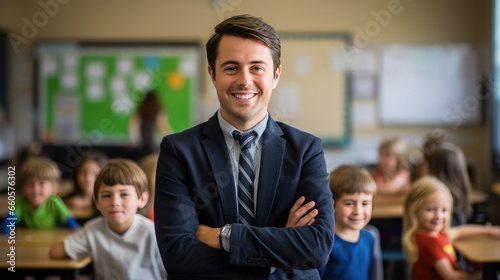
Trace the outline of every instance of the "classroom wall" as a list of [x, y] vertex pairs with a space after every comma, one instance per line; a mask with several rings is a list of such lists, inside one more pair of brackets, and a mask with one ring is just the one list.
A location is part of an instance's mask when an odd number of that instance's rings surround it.
[[[465, 0], [418, 0], [318, 0], [314, 1], [292, 0], [185, 0], [181, 1], [165, 0], [109, 0], [105, 1], [93, 0], [84, 1], [66, 0], [0, 0], [0, 28], [24, 37], [25, 41], [11, 46], [12, 59], [9, 82], [9, 113], [14, 151], [22, 150], [33, 137], [33, 120], [36, 116], [33, 110], [32, 46], [37, 40], [50, 39], [63, 39], [115, 41], [196, 41], [204, 44], [211, 34], [214, 26], [223, 19], [235, 14], [248, 13], [262, 17], [279, 31], [337, 31], [353, 33], [354, 39], [383, 11], [395, 11], [374, 36], [369, 36], [366, 49], [376, 52], [384, 45], [393, 43], [420, 44], [468, 43], [478, 52], [479, 74], [487, 75], [491, 73], [490, 61], [491, 23], [492, 3], [488, 0], [475, 1]], [[326, 157], [329, 171], [341, 163], [372, 163], [376, 160], [378, 143], [385, 137], [401, 135], [413, 150], [422, 143], [426, 134], [432, 132], [448, 134], [449, 139], [463, 148], [469, 161], [475, 165], [478, 175], [478, 188], [485, 189], [489, 187], [491, 176], [488, 123], [454, 127], [416, 126], [386, 126], [376, 121], [370, 126], [354, 125], [351, 144], [343, 148], [325, 148]], [[207, 74], [201, 96], [205, 115], [210, 115], [217, 107], [217, 101]], [[367, 103], [376, 104], [377, 100], [376, 96], [367, 100], [353, 100], [353, 103]], [[39, 23], [36, 30], [28, 30], [26, 21]], [[44, 18], [43, 13], [47, 8], [50, 14]]]

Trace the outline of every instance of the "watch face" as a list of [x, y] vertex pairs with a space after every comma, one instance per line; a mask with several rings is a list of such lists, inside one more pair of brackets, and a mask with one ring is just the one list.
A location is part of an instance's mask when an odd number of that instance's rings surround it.
[[229, 252], [230, 248], [229, 241], [230, 243], [230, 239], [231, 225], [229, 224], [225, 225], [219, 230], [218, 236], [221, 248], [226, 251]]

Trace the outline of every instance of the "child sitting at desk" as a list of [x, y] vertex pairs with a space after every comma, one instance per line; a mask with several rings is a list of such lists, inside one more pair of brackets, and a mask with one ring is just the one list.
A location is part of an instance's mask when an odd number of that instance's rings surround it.
[[[425, 154], [425, 159], [423, 165], [423, 173], [429, 175], [434, 176], [445, 184], [450, 191], [453, 201], [453, 209], [450, 224], [451, 227], [466, 224], [469, 218], [472, 214], [472, 206], [470, 202], [470, 195], [472, 191], [472, 187], [467, 170], [467, 165], [464, 153], [459, 147], [449, 142], [435, 144], [432, 151]], [[462, 270], [472, 271], [474, 269], [468, 265], [464, 257], [459, 252], [457, 255], [458, 262]]]
[[335, 217], [335, 231], [334, 244], [327, 264], [318, 270], [322, 279], [373, 279], [376, 272], [374, 262], [375, 241], [371, 234], [363, 229], [367, 225], [371, 218], [372, 212], [372, 202], [377, 190], [376, 184], [366, 169], [352, 165], [342, 165], [333, 171], [329, 176], [330, 182], [330, 188], [332, 192], [334, 201]]
[[450, 223], [453, 206], [453, 200], [450, 192], [446, 185], [435, 177], [426, 176], [416, 181], [410, 189], [405, 201], [405, 208], [403, 222], [403, 235], [402, 242], [404, 255], [411, 266], [412, 279], [481, 279], [480, 271], [470, 273], [460, 270], [452, 243], [456, 238], [472, 236], [482, 234], [487, 234], [500, 239], [500, 226], [490, 227], [475, 225], [463, 225], [450, 228]]
[[372, 172], [373, 179], [375, 180], [377, 187], [377, 195], [383, 197], [404, 196], [408, 190], [410, 183], [410, 175], [407, 169], [406, 162], [404, 155], [406, 147], [405, 143], [400, 138], [392, 138], [394, 139], [389, 139], [382, 142], [379, 147], [379, 159], [375, 168]]
[[144, 207], [148, 199], [146, 175], [137, 164], [129, 160], [123, 159], [113, 159], [106, 164], [97, 177], [94, 187], [94, 196], [96, 207], [102, 212], [102, 217], [98, 217], [86, 223], [83, 229], [69, 236], [52, 248], [49, 254], [53, 258], [60, 258], [69, 257], [74, 259], [91, 254], [93, 259], [96, 279], [165, 279], [166, 275], [156, 242], [153, 222], [137, 213], [138, 208]]
[[100, 215], [95, 206], [93, 198], [94, 184], [95, 180], [101, 169], [108, 160], [106, 156], [99, 153], [92, 153], [82, 157], [81, 161], [74, 169], [72, 175], [72, 183], [73, 191], [64, 197], [63, 200], [68, 207], [73, 210], [90, 210], [92, 214], [87, 219]]
[[426, 154], [424, 164], [424, 168], [427, 175], [434, 176], [444, 183], [450, 190], [453, 200], [453, 211], [451, 223], [451, 227], [459, 225], [466, 224], [468, 219], [472, 213], [472, 207], [470, 201], [470, 195], [472, 191], [472, 188], [469, 176], [467, 170], [467, 165], [464, 153], [459, 147], [451, 143], [443, 143], [435, 147], [432, 153]]
[[60, 170], [52, 160], [42, 157], [34, 157], [26, 160], [20, 169], [18, 182], [23, 194], [16, 199], [15, 212], [9, 211], [7, 216], [2, 226], [2, 233], [9, 232], [8, 224], [17, 218], [16, 227], [26, 227], [34, 229], [49, 229], [59, 227], [66, 227], [75, 230], [80, 226], [62, 200], [54, 194], [58, 189], [61, 176]]

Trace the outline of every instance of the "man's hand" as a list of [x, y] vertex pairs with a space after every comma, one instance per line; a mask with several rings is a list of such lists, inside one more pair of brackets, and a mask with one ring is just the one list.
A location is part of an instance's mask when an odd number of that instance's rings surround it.
[[195, 235], [198, 240], [216, 249], [222, 249], [219, 242], [218, 233], [220, 229], [221, 228], [213, 228], [203, 225], [200, 224], [197, 230]]
[[290, 210], [288, 219], [287, 223], [285, 227], [296, 227], [313, 224], [318, 213], [317, 209], [310, 210], [315, 206], [315, 202], [311, 201], [303, 205], [302, 205], [305, 201], [305, 197], [301, 196], [295, 203]]
[[[301, 196], [295, 203], [290, 210], [288, 219], [287, 223], [285, 227], [296, 227], [313, 224], [318, 213], [318, 210], [312, 208], [315, 206], [315, 202], [311, 201], [303, 205], [302, 205], [305, 201], [305, 197]], [[221, 228], [212, 228], [205, 225], [200, 224], [197, 230], [195, 235], [198, 240], [216, 249], [222, 249], [219, 242], [218, 233]]]

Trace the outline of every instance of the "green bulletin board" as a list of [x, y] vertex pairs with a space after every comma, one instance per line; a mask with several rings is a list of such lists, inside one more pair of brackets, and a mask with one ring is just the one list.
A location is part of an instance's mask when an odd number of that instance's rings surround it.
[[60, 43], [49, 42], [38, 44], [36, 49], [37, 67], [37, 83], [39, 111], [38, 134], [42, 142], [55, 144], [76, 143], [82, 139], [92, 137], [94, 141], [104, 145], [125, 144], [129, 143], [128, 124], [131, 117], [135, 112], [137, 105], [148, 91], [153, 90], [159, 94], [162, 106], [167, 115], [170, 126], [175, 133], [193, 126], [195, 116], [195, 98], [198, 94], [199, 86], [199, 46], [195, 44], [95, 44]]

